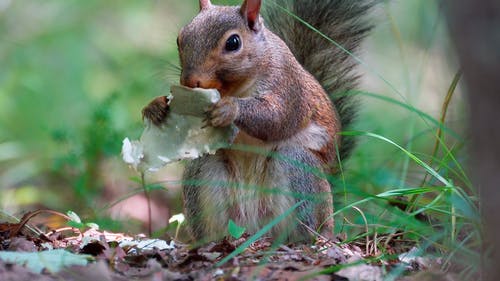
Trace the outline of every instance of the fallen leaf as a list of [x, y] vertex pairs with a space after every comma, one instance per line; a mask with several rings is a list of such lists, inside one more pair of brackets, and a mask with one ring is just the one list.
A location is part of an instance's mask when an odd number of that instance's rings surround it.
[[88, 255], [79, 255], [71, 253], [61, 249], [54, 250], [37, 252], [22, 252], [0, 251], [0, 260], [9, 263], [13, 263], [25, 266], [34, 272], [39, 273], [46, 269], [50, 272], [58, 272], [64, 267], [75, 265], [87, 265], [89, 259], [93, 258]]

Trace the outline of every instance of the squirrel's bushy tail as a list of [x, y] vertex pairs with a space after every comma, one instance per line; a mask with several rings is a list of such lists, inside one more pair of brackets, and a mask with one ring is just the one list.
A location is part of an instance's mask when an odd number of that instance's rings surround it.
[[[343, 130], [349, 127], [352, 123], [357, 111], [357, 104], [352, 95], [342, 95], [355, 87], [359, 76], [353, 71], [356, 61], [347, 53], [304, 24], [285, 12], [281, 7], [286, 9], [330, 38], [351, 53], [356, 53], [360, 43], [372, 28], [368, 15], [377, 0], [275, 0], [269, 2], [263, 13], [267, 27], [284, 40], [299, 62], [319, 81], [331, 98], [335, 105], [341, 120]], [[342, 159], [346, 158], [354, 145], [352, 138], [343, 138], [340, 147], [340, 155]]]

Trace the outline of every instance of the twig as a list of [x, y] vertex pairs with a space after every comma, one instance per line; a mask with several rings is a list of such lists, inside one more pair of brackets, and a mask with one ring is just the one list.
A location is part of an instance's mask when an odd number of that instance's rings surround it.
[[292, 249], [285, 245], [281, 245], [280, 248], [284, 250], [289, 254], [291, 255], [296, 254], [300, 254], [301, 258], [305, 259], [306, 260], [312, 264], [316, 261], [310, 257], [306, 255], [302, 254], [302, 251], [297, 251]]
[[[11, 233], [10, 236], [11, 238], [16, 236], [21, 230], [23, 227], [27, 226], [28, 221], [32, 219], [34, 217], [42, 213], [48, 213], [60, 216], [68, 220], [72, 220], [68, 216], [62, 213], [53, 210], [49, 210], [43, 209], [42, 210], [38, 210], [25, 214], [19, 223], [14, 229]], [[47, 238], [44, 233], [38, 230], [36, 231], [38, 231], [37, 235], [41, 238], [46, 239], [49, 241], [51, 240]]]
[[393, 238], [404, 235], [406, 233], [402, 232], [394, 232], [396, 233], [392, 233], [388, 235], [387, 236], [386, 241], [384, 243], [384, 248], [388, 249], [387, 248], [389, 244], [391, 240], [392, 241]]
[[[52, 234], [58, 233], [69, 230], [73, 231], [78, 233], [77, 239], [83, 237], [83, 233], [80, 230], [80, 229], [72, 227], [68, 226], [70, 227], [65, 227], [56, 229], [44, 234], [45, 235], [48, 237], [50, 235], [54, 235]], [[67, 239], [71, 239], [73, 237], [67, 237]]]
[[298, 222], [303, 226], [310, 232], [314, 235], [322, 239], [326, 242], [331, 241], [329, 242], [334, 242], [328, 238], [322, 235], [315, 230], [310, 227], [301, 221], [302, 220], [297, 219]]

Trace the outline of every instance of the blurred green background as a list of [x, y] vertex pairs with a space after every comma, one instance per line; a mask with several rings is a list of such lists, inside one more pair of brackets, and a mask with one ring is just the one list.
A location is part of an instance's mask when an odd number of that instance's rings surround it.
[[[122, 141], [126, 136], [137, 140], [142, 130], [141, 109], [155, 96], [166, 94], [170, 84], [178, 82], [178, 72], [171, 66], [177, 64], [176, 42], [177, 31], [197, 13], [198, 1], [74, 0], [0, 0], [0, 209], [16, 215], [39, 208], [47, 208], [62, 211], [73, 210], [84, 218], [98, 223], [104, 228], [135, 233], [146, 230], [147, 208], [136, 173], [122, 162], [120, 154]], [[447, 34], [445, 20], [440, 1], [405, 0], [385, 2], [374, 11], [373, 17], [377, 27], [363, 45], [360, 55], [362, 62], [357, 71], [362, 75], [360, 100], [362, 104], [356, 129], [381, 135], [399, 144], [429, 164], [435, 140], [437, 125], [416, 113], [416, 108], [438, 120], [447, 91], [458, 68]], [[391, 189], [421, 186], [425, 174], [424, 170], [393, 145], [371, 138], [360, 137], [358, 147], [350, 160], [343, 164], [344, 175], [335, 191], [335, 204], [338, 209], [369, 194], [376, 194]], [[456, 163], [464, 164], [467, 155], [463, 152], [466, 109], [461, 98], [460, 83], [448, 109], [444, 139], [456, 161], [441, 152], [436, 156], [440, 173], [471, 188], [466, 177], [455, 175]], [[180, 177], [182, 164], [170, 166], [146, 179], [162, 188], [154, 191], [153, 228], [161, 233], [171, 215], [181, 212], [182, 205], [175, 180]], [[411, 218], [401, 216], [397, 221], [384, 200], [361, 206], [370, 225], [400, 228]], [[357, 233], [365, 229], [362, 217], [354, 210], [348, 210], [336, 219], [339, 228], [350, 233]], [[434, 180], [427, 178], [426, 186], [437, 184]], [[347, 225], [343, 218], [352, 217]], [[411, 109], [393, 102], [398, 101]]]

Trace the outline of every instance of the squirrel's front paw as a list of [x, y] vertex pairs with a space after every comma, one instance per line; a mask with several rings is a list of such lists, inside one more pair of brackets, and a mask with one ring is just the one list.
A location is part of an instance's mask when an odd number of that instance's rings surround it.
[[208, 109], [207, 114], [207, 125], [210, 125], [214, 127], [224, 127], [229, 125], [234, 122], [238, 115], [239, 109], [238, 104], [236, 98], [232, 97], [224, 97], [214, 105]]
[[142, 113], [143, 119], [145, 118], [150, 120], [154, 125], [159, 126], [162, 124], [167, 117], [169, 110], [169, 99], [165, 96], [161, 96], [156, 98], [152, 101], [144, 108], [143, 107]]

